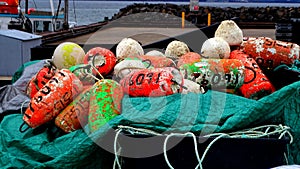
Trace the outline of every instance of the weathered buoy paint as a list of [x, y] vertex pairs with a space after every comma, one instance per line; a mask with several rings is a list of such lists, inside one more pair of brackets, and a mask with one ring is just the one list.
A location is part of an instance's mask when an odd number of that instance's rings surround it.
[[67, 69], [61, 69], [37, 92], [31, 100], [27, 109], [24, 114], [23, 119], [30, 127], [35, 128], [54, 119], [63, 109], [73, 101], [73, 98], [77, 96], [82, 90], [83, 86], [80, 80], [72, 73]]
[[200, 54], [199, 54], [195, 52], [189, 52], [185, 54], [179, 58], [177, 65], [178, 69], [181, 65], [186, 64], [190, 64], [195, 62], [200, 61], [201, 57]]
[[298, 44], [293, 43], [280, 41], [278, 40], [274, 40], [270, 38], [266, 37], [260, 37], [256, 38], [249, 38], [242, 43], [241, 48], [243, 52], [247, 54], [257, 62], [261, 69], [266, 69], [273, 70], [273, 69], [281, 64], [285, 64], [290, 65], [294, 63], [294, 61], [299, 59], [299, 53], [300, 49]]
[[[117, 61], [117, 59], [113, 52], [112, 52], [108, 49], [100, 47], [97, 47], [90, 49], [86, 54], [84, 58], [84, 64], [89, 64], [95, 66], [100, 73], [105, 76], [106, 75], [108, 75], [113, 69]], [[96, 71], [95, 73], [97, 73]]]
[[131, 96], [138, 97], [145, 97], [154, 96], [152, 97], [170, 95], [176, 93], [180, 93], [182, 90], [183, 82], [183, 78], [181, 74], [177, 69], [171, 67], [167, 67], [165, 68], [143, 69], [133, 72], [121, 80], [120, 83], [125, 93]]
[[100, 127], [104, 125], [113, 118], [121, 113], [121, 105], [122, 99], [124, 95], [123, 91], [120, 85], [116, 81], [108, 79], [103, 79], [99, 81], [94, 85], [93, 86], [91, 90], [92, 91], [90, 99], [89, 111], [88, 120], [88, 124], [91, 131], [92, 132], [99, 129]]
[[83, 60], [85, 55], [85, 52], [82, 47], [81, 48], [78, 44], [71, 42], [63, 42], [56, 47], [53, 53], [53, 54], [52, 58], [53, 62], [58, 69], [68, 69], [72, 66], [79, 64], [83, 64]]
[[201, 59], [200, 61], [195, 63], [182, 65], [180, 68], [180, 70], [184, 76], [185, 79], [188, 79], [198, 83], [203, 90], [203, 88], [206, 90], [210, 88], [213, 89], [238, 89], [243, 84], [244, 80], [244, 67], [243, 63], [239, 60], [235, 59]]
[[44, 67], [40, 69], [36, 75], [32, 77], [27, 86], [26, 90], [26, 94], [31, 98], [49, 81], [55, 74], [57, 70], [55, 66], [53, 64], [51, 60], [47, 60], [49, 61], [45, 62]]
[[230, 59], [238, 59], [242, 61], [245, 67], [245, 74], [244, 83], [239, 89], [244, 97], [254, 99], [258, 99], [270, 94], [274, 92], [275, 88], [271, 83], [267, 77], [262, 71], [259, 67], [255, 60], [248, 55], [243, 52], [239, 50], [234, 50], [236, 51], [232, 51], [230, 55]]
[[88, 115], [89, 111], [89, 106], [91, 91], [91, 85], [90, 87], [86, 89], [80, 94], [55, 118], [55, 125], [62, 129], [64, 132], [68, 133], [76, 130], [87, 124]]

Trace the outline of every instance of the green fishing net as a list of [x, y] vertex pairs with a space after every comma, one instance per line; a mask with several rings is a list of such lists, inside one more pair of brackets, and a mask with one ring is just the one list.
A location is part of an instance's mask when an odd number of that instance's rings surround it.
[[290, 164], [300, 164], [300, 158], [300, 82], [296, 82], [283, 88], [276, 92], [257, 101], [248, 99], [235, 95], [214, 91], [209, 91], [205, 94], [176, 94], [164, 97], [142, 98], [132, 98], [125, 96], [122, 102], [122, 114], [114, 118], [89, 137], [83, 130], [78, 130], [74, 132], [57, 137], [53, 137], [47, 129], [38, 131], [30, 129], [23, 133], [19, 133], [19, 128], [22, 122], [22, 114], [9, 115], [4, 118], [0, 125], [0, 168], [7, 168], [14, 167], [23, 168], [112, 168], [113, 161], [108, 159], [113, 155], [95, 144], [91, 138], [100, 140], [106, 137], [109, 129], [115, 128], [119, 125], [129, 126], [140, 128], [149, 129], [160, 133], [183, 132], [191, 131], [197, 135], [215, 132], [228, 132], [237, 131], [252, 127], [269, 124], [282, 124], [290, 127], [294, 138], [294, 142], [288, 146], [288, 152], [287, 156]]

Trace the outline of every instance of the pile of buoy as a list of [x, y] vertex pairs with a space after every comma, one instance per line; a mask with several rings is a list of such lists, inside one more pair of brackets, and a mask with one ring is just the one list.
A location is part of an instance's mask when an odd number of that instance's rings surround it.
[[296, 44], [278, 41], [265, 37], [253, 37], [245, 39], [241, 30], [234, 21], [224, 20], [215, 32], [215, 37], [206, 40], [203, 44], [200, 53], [192, 52], [185, 42], [174, 40], [165, 47], [166, 51], [153, 50], [146, 53], [140, 44], [132, 38], [125, 38], [117, 44], [116, 53], [102, 47], [95, 47], [86, 52], [77, 44], [70, 42], [61, 43], [55, 50], [52, 57], [36, 75], [32, 78], [28, 84], [26, 92], [31, 99], [29, 105], [24, 114], [23, 119], [26, 124], [32, 128], [36, 128], [53, 120], [56, 126], [68, 133], [87, 125], [92, 133], [122, 112], [122, 99], [125, 94], [131, 97], [161, 97], [178, 93], [184, 94], [191, 93], [205, 94], [209, 90], [215, 90], [243, 96], [250, 99], [259, 99], [274, 92], [275, 88], [261, 69], [272, 69], [281, 64], [292, 64], [299, 59], [299, 46]]

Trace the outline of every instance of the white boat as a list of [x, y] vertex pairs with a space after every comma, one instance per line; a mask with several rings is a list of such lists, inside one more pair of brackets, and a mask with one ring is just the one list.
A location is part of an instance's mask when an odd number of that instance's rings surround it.
[[[65, 0], [64, 7], [55, 11], [52, 0], [50, 0], [51, 11], [40, 11], [32, 8], [28, 9], [28, 0], [25, 0], [25, 9], [21, 9], [19, 0], [0, 0], [0, 29], [14, 29], [21, 30], [35, 34], [39, 34], [45, 32], [53, 32], [61, 30], [69, 27], [67, 10], [63, 10], [68, 8], [68, 2], [69, 1]], [[60, 0], [58, 6], [60, 7], [61, 0]]]

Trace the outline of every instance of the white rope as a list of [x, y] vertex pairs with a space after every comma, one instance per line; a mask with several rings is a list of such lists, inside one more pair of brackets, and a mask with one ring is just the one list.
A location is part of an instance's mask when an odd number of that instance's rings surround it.
[[195, 169], [198, 169], [196, 168], [200, 167], [200, 169], [203, 169], [202, 165], [203, 161], [206, 156], [207, 153], [214, 143], [219, 140], [219, 139], [223, 137], [228, 136], [228, 134], [221, 133], [218, 137], [217, 137], [211, 142], [209, 144], [205, 150], [203, 154], [200, 162], [196, 167]]
[[[26, 101], [22, 102], [20, 110], [22, 115], [23, 113], [24, 115], [23, 111], [23, 108], [24, 104], [28, 101], [24, 100]], [[29, 104], [29, 103], [28, 102], [28, 104]]]
[[85, 73], [93, 78], [97, 81], [100, 81], [100, 79], [99, 79], [91, 73], [90, 73], [86, 70], [85, 69]]
[[[167, 136], [164, 141], [163, 151], [164, 153], [164, 157], [166, 162], [170, 169], [174, 169], [174, 167], [173, 167], [168, 159], [167, 152], [167, 141], [168, 141], [170, 137], [175, 136], [186, 136], [191, 135], [193, 139], [194, 143], [195, 153], [199, 164], [201, 164], [201, 162], [198, 152], [197, 142], [196, 137], [193, 133], [189, 132], [183, 134], [179, 133], [172, 133], [168, 135]], [[202, 166], [199, 167], [202, 169]]]
[[[291, 127], [285, 126], [281, 125], [266, 125], [252, 128], [241, 131], [234, 132], [230, 133], [214, 133], [203, 136], [201, 136], [207, 138], [212, 137], [216, 137], [209, 144], [206, 148], [201, 158], [199, 157], [198, 146], [197, 142], [196, 137], [193, 133], [189, 132], [185, 133], [173, 133], [166, 135], [166, 138], [165, 138], [163, 147], [164, 157], [167, 164], [170, 169], [174, 169], [174, 168], [171, 164], [168, 158], [167, 151], [167, 144], [169, 139], [174, 136], [192, 136], [194, 144], [195, 152], [198, 162], [197, 167], [196, 165], [195, 169], [201, 168], [199, 169], [203, 169], [203, 168], [202, 164], [208, 152], [215, 142], [224, 137], [235, 138], [258, 138], [275, 135], [276, 134], [280, 134], [279, 139], [281, 139], [285, 136], [288, 135], [291, 144], [293, 141], [293, 137], [291, 133], [289, 132], [290, 128]], [[118, 164], [119, 169], [121, 169], [121, 166], [118, 157], [119, 152], [117, 152], [117, 141], [118, 137], [122, 130], [131, 130], [133, 134], [140, 134], [140, 131], [141, 132], [154, 135], [161, 136], [162, 134], [154, 132], [154, 131], [146, 129], [136, 128], [129, 126], [124, 126], [120, 125], [115, 137], [114, 144], [115, 160], [114, 165], [114, 169]], [[284, 155], [287, 161], [287, 159], [286, 154], [284, 152]]]
[[105, 79], [95, 66], [92, 64], [91, 65], [91, 66], [98, 74], [102, 79]]
[[121, 150], [121, 146], [118, 153], [117, 148], [117, 140], [119, 135], [122, 131], [122, 129], [119, 129], [116, 134], [115, 136], [114, 143], [114, 150], [115, 158], [113, 166], [113, 169], [115, 169], [117, 163], [119, 169], [121, 169], [121, 163], [120, 165], [118, 154], [119, 154]]
[[130, 126], [126, 126], [120, 125], [117, 127], [123, 130], [125, 129], [126, 130], [130, 130], [133, 132], [130, 134], [139, 134], [139, 132], [141, 132], [147, 134], [155, 135], [158, 136], [163, 134], [161, 134], [151, 130], [140, 128], [135, 128]]

